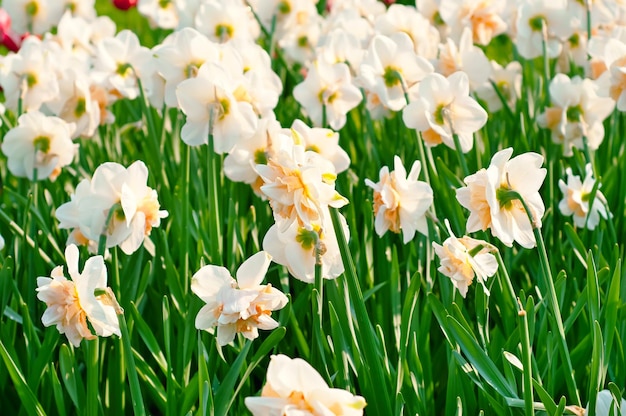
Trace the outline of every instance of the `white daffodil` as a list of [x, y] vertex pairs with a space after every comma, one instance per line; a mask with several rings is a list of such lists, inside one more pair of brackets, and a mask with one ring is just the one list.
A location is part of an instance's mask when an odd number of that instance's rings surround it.
[[469, 287], [473, 281], [475, 276], [482, 287], [486, 294], [490, 295], [485, 283], [487, 278], [493, 276], [499, 267], [496, 259], [492, 252], [498, 250], [490, 244], [482, 240], [475, 239], [465, 236], [461, 238], [457, 238], [452, 231], [448, 220], [446, 218], [445, 223], [450, 236], [441, 245], [434, 242], [432, 244], [436, 254], [440, 260], [440, 266], [437, 271], [450, 278], [453, 284], [459, 291], [459, 293], [465, 298]]
[[[511, 62], [504, 68], [495, 61], [491, 61], [492, 68], [490, 81], [495, 84], [506, 104], [514, 111], [517, 100], [521, 95], [522, 73], [521, 63], [515, 61]], [[503, 101], [494, 88], [491, 82], [487, 82], [476, 89], [476, 95], [486, 103], [490, 112], [497, 112], [503, 108]]]
[[338, 174], [348, 169], [350, 165], [350, 156], [344, 151], [339, 144], [339, 133], [329, 129], [310, 127], [301, 120], [297, 119], [292, 124], [290, 129], [291, 135], [296, 137], [296, 142], [302, 143], [307, 150], [317, 152], [334, 165], [336, 173]]
[[[341, 25], [336, 22], [329, 22], [327, 19], [327, 24], [338, 24], [338, 27], [334, 28], [321, 37], [317, 46], [317, 56], [319, 60], [322, 60], [330, 64], [339, 63], [344, 63], [348, 64], [353, 75], [359, 67], [365, 51], [363, 43], [371, 38], [371, 33], [372, 29], [368, 22], [359, 16], [354, 17], [353, 13], [349, 13], [351, 18], [346, 21], [341, 20]], [[360, 37], [353, 32], [361, 32], [357, 29], [353, 28], [360, 23], [365, 26], [365, 34]]]
[[105, 295], [96, 295], [95, 290], [106, 290], [107, 280], [107, 273], [105, 264], [102, 256], [91, 257], [86, 262], [81, 274], [78, 269], [79, 255], [78, 248], [74, 245], [69, 245], [65, 251], [65, 256], [71, 281], [64, 276], [62, 265], [54, 268], [50, 277], [37, 277], [37, 297], [48, 305], [42, 317], [42, 321], [45, 327], [55, 325], [61, 334], [65, 334], [70, 342], [77, 348], [83, 339], [94, 339], [95, 337], [88, 326], [87, 321], [93, 328], [96, 335], [106, 337], [113, 334], [121, 336], [116, 309], [110, 302], [104, 299]]
[[76, 127], [72, 138], [83, 137], [89, 138], [93, 136], [100, 123], [101, 111], [97, 101], [92, 97], [90, 81], [86, 72], [79, 71], [72, 68], [67, 68], [63, 73], [59, 81], [59, 88], [60, 92], [58, 96], [55, 100], [46, 103], [46, 107], [59, 117], [69, 123], [73, 123]]
[[418, 98], [410, 103], [403, 111], [403, 119], [407, 127], [413, 128], [423, 132], [424, 142], [430, 146], [435, 146], [442, 142], [452, 149], [456, 149], [453, 134], [457, 135], [460, 143], [461, 151], [465, 154], [473, 148], [473, 134], [487, 122], [487, 113], [469, 94], [469, 81], [467, 75], [463, 72], [457, 72], [446, 78], [437, 73], [430, 74], [422, 80], [417, 89]]
[[152, 228], [160, 225], [161, 219], [167, 217], [167, 211], [161, 210], [156, 191], [147, 186], [148, 171], [144, 163], [138, 160], [127, 168], [112, 162], [104, 163], [97, 168], [91, 180], [85, 179], [79, 183], [70, 201], [60, 206], [56, 211], [56, 217], [60, 220], [59, 228], [78, 229], [87, 240], [98, 241], [103, 232], [106, 236], [106, 247], [110, 248], [119, 245], [124, 253], [131, 254], [136, 251], [150, 234]]
[[611, 98], [598, 96], [596, 92], [596, 86], [592, 80], [575, 77], [571, 79], [566, 74], [557, 74], [550, 83], [550, 90], [551, 106], [545, 109], [545, 112], [538, 116], [537, 121], [540, 126], [551, 130], [553, 142], [564, 145], [563, 152], [564, 156], [571, 156], [573, 147], [584, 149], [583, 137], [587, 138], [587, 144], [591, 150], [597, 149], [604, 138], [604, 129], [603, 122], [613, 111], [615, 104]]
[[424, 235], [428, 235], [425, 213], [433, 202], [433, 192], [431, 187], [425, 182], [417, 180], [422, 166], [418, 160], [414, 162], [408, 175], [399, 157], [394, 155], [394, 170], [390, 173], [387, 165], [380, 169], [379, 182], [375, 183], [368, 179], [365, 180], [366, 185], [374, 190], [374, 202], [375, 230], [380, 237], [389, 230], [395, 233], [403, 232], [403, 242], [406, 244], [414, 238], [416, 230]]
[[38, 111], [32, 111], [19, 116], [18, 125], [9, 131], [5, 136], [1, 147], [3, 152], [8, 158], [7, 165], [12, 174], [32, 180], [39, 180], [47, 178], [54, 180], [60, 174], [62, 167], [69, 165], [78, 151], [78, 144], [73, 144], [72, 137], [75, 128], [75, 124], [69, 124], [58, 117], [46, 116]]
[[240, 58], [243, 66], [243, 76], [240, 83], [235, 92], [239, 100], [245, 100], [251, 104], [256, 114], [260, 117], [266, 117], [275, 118], [274, 110], [278, 103], [283, 88], [281, 80], [273, 70], [271, 64], [271, 59], [269, 55], [261, 46], [250, 40], [246, 39], [236, 39], [228, 43], [228, 46], [235, 50]]
[[187, 117], [181, 132], [181, 138], [187, 145], [199, 145], [207, 143], [211, 128], [214, 139], [214, 151], [220, 154], [228, 152], [240, 141], [251, 137], [256, 131], [258, 119], [251, 104], [246, 101], [239, 101], [235, 95], [239, 83], [232, 77], [242, 74], [241, 62], [233, 63], [233, 67], [225, 66], [210, 62], [206, 62], [200, 67], [196, 77], [181, 82], [176, 89], [176, 93], [180, 107]]
[[317, 46], [321, 35], [324, 19], [317, 13], [314, 6], [315, 13], [290, 14], [294, 17], [289, 19], [288, 23], [282, 26], [282, 35], [276, 35], [278, 39], [278, 44], [283, 50], [287, 59], [292, 62], [299, 63], [308, 66], [316, 57], [315, 47]]
[[358, 83], [368, 91], [376, 94], [382, 103], [388, 108], [397, 112], [406, 106], [405, 92], [418, 83], [429, 74], [433, 72], [433, 66], [425, 59], [414, 52], [412, 43], [408, 35], [400, 32], [390, 37], [378, 35], [373, 38], [359, 68]]
[[[334, 227], [327, 207], [323, 213], [321, 222], [312, 224], [308, 228], [293, 222], [279, 221], [269, 229], [263, 240], [263, 249], [271, 254], [275, 262], [287, 267], [290, 273], [296, 278], [306, 283], [313, 283], [315, 279], [315, 268], [316, 260], [321, 261], [322, 275], [323, 279], [335, 279], [345, 271], [335, 233]], [[349, 230], [345, 218], [340, 215], [340, 220], [344, 235], [349, 239]]]
[[[493, 235], [498, 238], [506, 245], [510, 247], [514, 241], [526, 248], [533, 248], [536, 244], [532, 228], [541, 228], [541, 219], [545, 211], [545, 207], [539, 193], [540, 188], [546, 175], [546, 169], [541, 167], [543, 160], [543, 156], [530, 152], [519, 155], [511, 159], [513, 148], [508, 148], [498, 152], [494, 155], [488, 168], [484, 168], [464, 179], [466, 186], [456, 190], [456, 196], [461, 205], [470, 210], [470, 216], [467, 222], [467, 232], [473, 232], [490, 228]], [[535, 223], [531, 224], [526, 211], [519, 199], [513, 199], [509, 191], [517, 192], [525, 202], [529, 209]]]
[[519, 6], [515, 25], [516, 31], [515, 44], [520, 55], [526, 59], [532, 59], [543, 55], [544, 31], [545, 29], [545, 46], [547, 57], [554, 58], [560, 54], [562, 49], [562, 42], [573, 34], [576, 21], [568, 9], [566, 0], [523, 0]]
[[4, 72], [0, 79], [0, 84], [3, 88], [6, 99], [5, 105], [10, 109], [16, 111], [21, 99], [23, 110], [39, 110], [41, 105], [58, 97], [59, 91], [53, 56], [47, 44], [43, 42], [33, 35], [25, 39], [18, 53], [7, 56], [3, 61]]
[[192, 78], [196, 76], [200, 67], [207, 61], [218, 62], [220, 53], [218, 45], [211, 41], [204, 35], [192, 28], [187, 27], [173, 33], [167, 37], [165, 41], [154, 49], [154, 54], [155, 58], [158, 63], [158, 71], [165, 80], [165, 103], [170, 107], [174, 108], [178, 106], [178, 100], [176, 96], [176, 88], [185, 79]]
[[492, 68], [483, 51], [474, 45], [472, 38], [472, 33], [470, 29], [466, 27], [462, 32], [457, 44], [449, 37], [445, 44], [440, 44], [440, 52], [435, 64], [437, 72], [447, 77], [458, 71], [462, 71], [467, 74], [470, 83], [470, 87], [473, 92], [479, 86], [488, 81], [491, 75]]
[[63, 12], [63, 1], [47, 0], [12, 0], [3, 2], [3, 7], [11, 17], [12, 21], [12, 29], [19, 33], [30, 33], [42, 35], [48, 31], [57, 24], [60, 19]]
[[606, 220], [610, 215], [605, 207], [606, 199], [599, 189], [596, 192], [592, 205], [590, 206], [590, 197], [596, 182], [593, 176], [591, 164], [587, 164], [585, 168], [585, 177], [582, 183], [579, 175], [573, 175], [571, 168], [566, 168], [567, 179], [567, 183], [559, 179], [559, 187], [564, 196], [558, 205], [562, 215], [568, 216], [573, 215], [575, 226], [592, 230], [599, 224], [600, 216]]
[[[224, 160], [224, 173], [226, 177], [235, 182], [243, 182], [251, 185], [255, 193], [264, 199], [265, 197], [259, 188], [265, 184], [257, 172], [256, 165], [262, 164], [266, 164], [268, 160], [274, 153], [275, 144], [292, 138], [282, 133], [280, 124], [273, 118], [265, 118], [259, 120], [257, 131], [248, 139], [239, 141], [231, 150]], [[286, 137], [279, 138], [279, 134]]]
[[592, 76], [597, 79], [599, 96], [610, 97], [616, 101], [616, 106], [619, 111], [626, 111], [626, 30], [621, 30], [615, 30], [611, 37], [605, 36], [593, 37], [590, 41], [588, 51], [592, 58], [591, 65]]
[[177, 27], [179, 23], [178, 9], [175, 1], [167, 0], [139, 0], [137, 4], [137, 10], [150, 21], [151, 25], [164, 29], [173, 29]]
[[123, 30], [114, 37], [104, 39], [98, 43], [97, 52], [94, 62], [94, 69], [99, 76], [107, 80], [109, 88], [117, 92], [122, 96], [132, 100], [139, 96], [139, 91], [137, 79], [140, 77], [140, 69], [147, 61], [151, 59], [152, 53], [148, 48], [141, 46], [137, 35], [129, 30]]
[[459, 39], [466, 28], [470, 30], [472, 42], [482, 45], [488, 45], [492, 38], [502, 33], [507, 29], [507, 25], [502, 17], [506, 4], [506, 0], [463, 0], [459, 2], [458, 0], [441, 0], [439, 12], [441, 18], [451, 30], [450, 36], [454, 39]]
[[217, 0], [205, 0], [201, 2], [195, 18], [195, 26], [198, 31], [206, 35], [214, 42], [222, 43], [237, 39], [242, 39], [253, 41], [259, 36], [260, 29], [253, 16], [249, 8], [241, 1], [222, 2]]
[[265, 183], [260, 189], [265, 196], [269, 199], [276, 221], [281, 221], [282, 227], [286, 227], [295, 221], [300, 226], [310, 229], [313, 223], [320, 223], [323, 219], [324, 208], [330, 206], [338, 208], [347, 204], [348, 200], [337, 192], [334, 186], [336, 174], [333, 164], [318, 153], [305, 149], [304, 144], [296, 143], [292, 140], [283, 140], [280, 145], [276, 146], [274, 155], [268, 159], [267, 164], [261, 164], [256, 167], [258, 173]]
[[293, 91], [293, 96], [302, 106], [315, 125], [323, 127], [324, 118], [330, 127], [336, 130], [340, 129], [345, 125], [347, 118], [347, 113], [358, 105], [362, 99], [362, 95], [359, 89], [353, 84], [348, 66], [344, 63], [329, 64], [324, 61], [317, 60], [311, 65], [304, 81], [296, 86]]
[[268, 253], [261, 251], [247, 259], [239, 268], [236, 274], [237, 280], [233, 279], [226, 268], [212, 265], [205, 266], [195, 273], [192, 279], [191, 286], [192, 291], [206, 303], [198, 313], [195, 322], [196, 329], [211, 330], [217, 326], [217, 340], [219, 345], [225, 345], [233, 341], [236, 333], [241, 333], [248, 339], [252, 340], [258, 337], [258, 329], [271, 330], [277, 328], [279, 323], [271, 317], [271, 312], [281, 309], [287, 304], [288, 298], [281, 292], [269, 284], [261, 285], [272, 259]]
[[419, 56], [429, 60], [436, 58], [440, 39], [438, 30], [414, 7], [406, 5], [396, 4], [391, 4], [385, 13], [378, 15], [375, 21], [375, 26], [376, 33], [385, 36], [392, 37], [394, 34], [403, 33], [409, 36], [415, 53]]
[[292, 359], [284, 355], [272, 355], [267, 372], [267, 379], [260, 397], [246, 397], [245, 402], [246, 407], [252, 412], [253, 416], [269, 416], [282, 415], [305, 416], [359, 416], [363, 414], [363, 409], [366, 405], [365, 399], [360, 396], [356, 396], [345, 390], [330, 388], [317, 371], [305, 361], [298, 358]]

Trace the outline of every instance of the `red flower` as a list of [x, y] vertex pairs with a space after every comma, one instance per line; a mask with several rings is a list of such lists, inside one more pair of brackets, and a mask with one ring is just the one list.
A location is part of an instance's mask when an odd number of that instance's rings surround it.
[[16, 52], [18, 51], [23, 40], [28, 34], [21, 35], [15, 32], [11, 28], [11, 19], [8, 13], [4, 9], [0, 8], [0, 44], [4, 46], [11, 51]]
[[136, 6], [138, 0], [112, 0], [114, 6], [121, 10], [127, 10], [131, 8]]

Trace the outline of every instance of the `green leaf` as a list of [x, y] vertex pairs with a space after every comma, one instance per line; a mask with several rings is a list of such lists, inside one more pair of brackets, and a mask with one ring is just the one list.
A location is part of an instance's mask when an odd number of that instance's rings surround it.
[[35, 395], [27, 384], [21, 371], [6, 349], [1, 340], [0, 342], [0, 353], [19, 396], [22, 404], [26, 410], [31, 415], [40, 415], [45, 416], [45, 412]]
[[589, 399], [589, 416], [595, 416], [597, 395], [604, 383], [605, 370], [604, 363], [604, 348], [603, 339], [600, 326], [598, 321], [593, 321], [593, 345], [591, 361], [590, 378], [588, 395]]
[[215, 416], [224, 416], [228, 415], [229, 408], [234, 398], [233, 393], [237, 379], [242, 369], [246, 362], [247, 355], [251, 347], [251, 341], [249, 339], [239, 353], [235, 361], [231, 365], [229, 370], [215, 394]]
[[78, 374], [75, 367], [76, 363], [76, 359], [71, 349], [65, 344], [60, 346], [59, 357], [59, 362], [62, 379], [66, 389], [75, 407], [79, 410], [84, 408], [84, 395], [83, 382]]
[[469, 361], [477, 370], [484, 379], [490, 385], [503, 397], [508, 397], [517, 398], [517, 394], [507, 382], [505, 378], [493, 362], [468, 331], [453, 317], [448, 314], [447, 319], [448, 327], [452, 336], [459, 345], [462, 351]]
[[554, 415], [557, 411], [557, 405], [552, 398], [552, 397], [544, 388], [538, 381], [533, 378], [532, 382], [534, 389], [537, 393], [546, 410], [549, 415]]
[[130, 309], [134, 321], [135, 327], [150, 352], [165, 375], [167, 373], [168, 364], [156, 338], [150, 328], [137, 309], [135, 304], [131, 302], [129, 310]]
[[591, 321], [598, 321], [600, 314], [600, 296], [598, 278], [595, 265], [591, 251], [589, 251], [587, 255], [587, 286], [586, 284], [587, 292], [588, 304], [590, 312]]

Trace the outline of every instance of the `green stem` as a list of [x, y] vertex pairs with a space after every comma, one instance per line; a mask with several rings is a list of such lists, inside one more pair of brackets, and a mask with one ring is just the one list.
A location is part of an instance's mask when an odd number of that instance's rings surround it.
[[512, 284], [508, 271], [505, 266], [501, 255], [499, 251], [496, 252], [496, 257], [498, 264], [498, 274], [503, 278], [501, 283], [508, 291], [513, 305], [516, 305], [517, 296]]
[[213, 264], [222, 264], [221, 257], [222, 250], [220, 206], [219, 202], [217, 173], [218, 171], [217, 160], [218, 158], [214, 150], [214, 137], [212, 131], [212, 124], [210, 121], [209, 132], [208, 164], [209, 184], [209, 209], [213, 223], [209, 230], [211, 241], [211, 260]]
[[520, 323], [519, 332], [522, 349], [523, 373], [524, 398], [525, 406], [525, 412], [527, 416], [534, 416], [533, 402], [534, 400], [533, 396], [532, 377], [531, 345], [529, 333], [528, 320], [526, 311], [522, 306], [521, 302], [518, 297], [519, 306], [518, 315]]
[[183, 249], [182, 258], [183, 262], [182, 269], [182, 284], [181, 285], [185, 294], [187, 294], [188, 286], [187, 282], [190, 276], [190, 257], [191, 233], [187, 231], [193, 228], [190, 219], [190, 187], [190, 156], [191, 150], [190, 146], [183, 144], [183, 153], [182, 157], [183, 167], [183, 181], [182, 185], [183, 189], [182, 206], [182, 223], [183, 227], [181, 231], [183, 235]]
[[337, 209], [331, 208], [330, 212], [343, 264], [345, 268], [344, 275], [348, 288], [349, 297], [354, 309], [356, 320], [356, 332], [360, 345], [365, 346], [362, 350], [364, 366], [362, 370], [370, 373], [368, 378], [379, 383], [377, 390], [380, 394], [372, 397], [372, 414], [386, 415], [393, 414], [388, 382], [383, 372], [383, 364], [381, 360], [381, 347], [367, 310], [351, 253], [340, 220], [340, 215]]
[[123, 355], [126, 362], [127, 373], [130, 385], [131, 397], [133, 408], [134, 415], [144, 415], [146, 414], [136, 368], [128, 329], [124, 314], [122, 313], [118, 313], [118, 318], [122, 337]]
[[99, 339], [97, 336], [95, 339], [86, 341], [86, 355], [87, 377], [87, 405], [86, 414], [90, 416], [94, 416], [98, 415], [98, 405], [100, 401], [99, 394], [99, 348]]
[[459, 162], [461, 166], [464, 177], [470, 176], [469, 175], [469, 170], [466, 163], [465, 159], [464, 154], [461, 147], [459, 138], [457, 134], [455, 133], [452, 134], [459, 161]]
[[545, 107], [548, 107], [550, 103], [550, 94], [549, 85], [551, 80], [550, 69], [550, 64], [547, 52], [548, 32], [547, 25], [545, 19], [542, 19], [542, 49], [544, 68], [544, 77], [545, 103]]
[[500, 100], [504, 109], [507, 114], [507, 115], [511, 120], [513, 123], [516, 119], [516, 118], [508, 103], [506, 99], [503, 95], [498, 86], [491, 78], [489, 81]]
[[323, 319], [323, 299], [324, 295], [322, 270], [321, 249], [321, 241], [318, 236], [315, 246], [315, 256], [316, 260], [315, 265], [315, 278], [314, 282], [315, 288], [313, 292], [312, 312], [313, 316], [313, 328], [312, 332], [313, 340], [313, 349], [316, 353], [313, 361], [323, 365], [325, 370], [324, 375], [328, 376], [328, 381], [330, 381], [330, 377], [327, 370], [325, 344], [323, 329], [322, 325]]
[[586, 12], [586, 16], [587, 40], [591, 40], [592, 34], [592, 27], [591, 6], [591, 0], [585, 0], [584, 2], [585, 4]]
[[531, 224], [539, 253], [539, 256], [545, 282], [548, 289], [548, 293], [547, 300], [553, 315], [552, 317], [553, 325], [555, 325], [558, 333], [558, 344], [562, 360], [566, 366], [566, 373], [567, 375], [565, 379], [569, 394], [575, 399], [577, 406], [581, 403], [575, 379], [565, 333], [560, 309], [545, 245], [543, 241], [540, 229], [537, 225], [534, 216], [524, 200], [518, 192], [511, 191], [512, 195], [521, 202]]
[[164, 183], [162, 182], [168, 178], [164, 178], [162, 174], [161, 152], [158, 131], [154, 119], [152, 109], [146, 96], [145, 95], [142, 83], [139, 77], [135, 74], [140, 95], [140, 100], [142, 111], [146, 119], [146, 123], [148, 128], [148, 134], [147, 134], [150, 144], [147, 148], [152, 148], [150, 152], [151, 156], [151, 166], [155, 168], [151, 170], [155, 173], [157, 179], [157, 183]]
[[99, 239], [98, 248], [98, 255], [104, 256], [105, 250], [106, 252], [107, 231], [114, 214], [119, 204], [115, 204], [110, 208], [101, 234]]

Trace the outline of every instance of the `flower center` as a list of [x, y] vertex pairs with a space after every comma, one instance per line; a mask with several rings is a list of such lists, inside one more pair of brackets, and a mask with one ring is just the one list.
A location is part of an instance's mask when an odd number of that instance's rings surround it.
[[576, 105], [578, 106], [568, 107], [566, 114], [568, 121], [573, 122], [579, 122], [582, 117], [584, 113], [580, 105]]
[[281, 1], [278, 5], [278, 12], [281, 14], [288, 14], [291, 10], [291, 6], [289, 2], [287, 1]]
[[25, 5], [25, 10], [27, 15], [32, 17], [33, 16], [37, 15], [37, 14], [39, 10], [39, 4], [35, 1], [31, 1]]
[[311, 230], [304, 228], [299, 228], [296, 237], [296, 241], [301, 245], [303, 249], [307, 250], [311, 250], [315, 247], [316, 243], [321, 237], [315, 229]]
[[119, 63], [116, 70], [116, 73], [122, 77], [126, 77], [130, 75], [131, 69], [131, 65], [128, 63]]
[[50, 149], [50, 138], [46, 136], [38, 136], [38, 137], [34, 139], [33, 143], [36, 150], [40, 151], [43, 153], [48, 153]]
[[25, 75], [24, 73], [24, 78], [29, 89], [30, 88], [31, 88], [38, 84], [37, 76], [35, 74], [31, 73], [26, 73]]
[[259, 149], [255, 151], [254, 156], [254, 160], [255, 164], [257, 164], [266, 165], [268, 160], [267, 155], [264, 149]]
[[384, 82], [387, 87], [390, 88], [400, 84], [401, 71], [397, 67], [387, 66], [383, 75]]
[[84, 97], [82, 97], [77, 100], [76, 106], [74, 110], [74, 115], [78, 118], [82, 116], [82, 115], [86, 113], [86, 101]]
[[234, 32], [234, 28], [231, 24], [221, 23], [216, 26], [215, 32], [215, 36], [221, 40], [228, 40], [233, 37]]
[[528, 23], [532, 31], [538, 32], [542, 32], [543, 25], [546, 20], [546, 18], [540, 14], [529, 19]]

